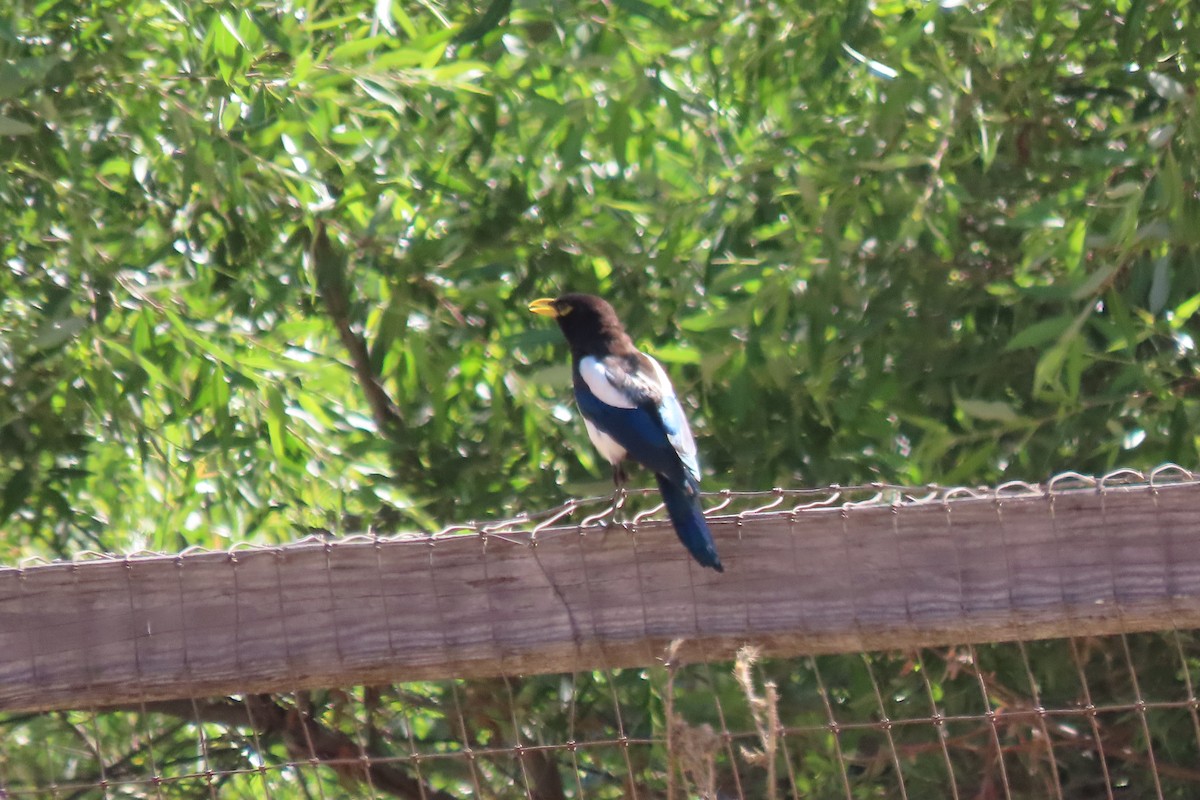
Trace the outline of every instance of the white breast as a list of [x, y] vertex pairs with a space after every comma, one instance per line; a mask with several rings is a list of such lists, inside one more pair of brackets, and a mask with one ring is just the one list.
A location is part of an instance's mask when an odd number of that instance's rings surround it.
[[594, 426], [591, 421], [585, 419], [586, 428], [590, 439], [602, 456], [612, 464], [617, 464], [625, 458], [626, 450], [611, 437]]

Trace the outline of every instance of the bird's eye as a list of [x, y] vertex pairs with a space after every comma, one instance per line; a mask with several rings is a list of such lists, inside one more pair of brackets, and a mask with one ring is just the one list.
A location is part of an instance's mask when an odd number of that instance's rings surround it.
[[560, 303], [556, 308], [560, 317], [565, 316], [571, 312], [573, 308], [570, 304], [566, 303]]

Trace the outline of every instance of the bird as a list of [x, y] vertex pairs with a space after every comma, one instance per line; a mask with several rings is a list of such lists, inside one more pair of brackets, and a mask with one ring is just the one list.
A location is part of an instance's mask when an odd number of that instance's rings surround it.
[[566, 293], [554, 298], [538, 298], [527, 306], [532, 313], [556, 319], [571, 350], [574, 395], [592, 444], [612, 466], [614, 483], [619, 491], [627, 478], [622, 463], [628, 458], [654, 472], [663, 501], [678, 537], [697, 562], [718, 572], [724, 571], [699, 500], [700, 470], [694, 438], [668, 375], [656, 360], [637, 349], [611, 305], [605, 299], [590, 294]]

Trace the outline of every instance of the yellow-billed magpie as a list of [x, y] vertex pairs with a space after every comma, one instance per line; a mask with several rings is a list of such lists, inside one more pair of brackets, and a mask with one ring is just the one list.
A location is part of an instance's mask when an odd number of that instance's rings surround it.
[[693, 436], [668, 377], [656, 360], [637, 350], [609, 302], [593, 295], [569, 293], [556, 298], [541, 298], [528, 305], [531, 312], [556, 319], [571, 349], [574, 393], [592, 443], [612, 465], [614, 481], [620, 488], [625, 476], [620, 463], [627, 457], [654, 471], [662, 497], [679, 538], [699, 564], [724, 572], [699, 501], [700, 473]]

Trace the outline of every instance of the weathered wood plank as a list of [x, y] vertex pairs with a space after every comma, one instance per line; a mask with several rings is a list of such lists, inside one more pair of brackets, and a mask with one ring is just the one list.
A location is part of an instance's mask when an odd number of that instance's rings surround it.
[[722, 576], [694, 565], [664, 523], [644, 523], [636, 531], [562, 528], [539, 531], [534, 547], [526, 534], [379, 541], [363, 539], [272, 548], [0, 569], [0, 710], [70, 708], [244, 692], [276, 692], [335, 685], [596, 669], [657, 663], [673, 640], [683, 640], [682, 660], [727, 659], [746, 642], [781, 656], [1200, 626], [1200, 483], [947, 500], [894, 506], [854, 505], [714, 519], [712, 526], [728, 570]]

